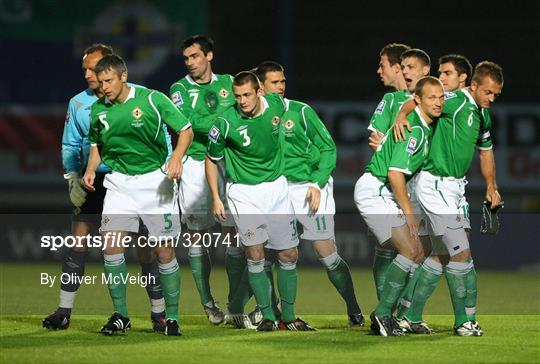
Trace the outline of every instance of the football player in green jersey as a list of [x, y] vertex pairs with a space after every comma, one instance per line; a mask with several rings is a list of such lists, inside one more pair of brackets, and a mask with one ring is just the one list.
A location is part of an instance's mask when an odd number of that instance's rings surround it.
[[409, 198], [407, 183], [421, 167], [429, 149], [430, 124], [440, 115], [444, 104], [444, 92], [441, 82], [434, 77], [428, 76], [419, 80], [414, 91], [414, 98], [417, 104], [415, 112], [408, 115], [409, 122], [414, 126], [405, 141], [395, 142], [389, 129], [385, 135], [368, 165], [364, 174], [357, 182], [354, 195], [357, 208], [380, 245], [392, 245], [398, 252], [387, 271], [378, 305], [371, 316], [372, 323], [371, 327], [374, 332], [383, 336], [398, 336], [404, 334], [394, 321], [391, 313], [405, 287], [411, 268], [424, 259], [422, 247], [418, 235], [419, 225], [412, 202]]
[[[477, 283], [476, 273], [470, 251], [468, 237], [465, 230], [466, 222], [462, 215], [468, 214], [461, 209], [465, 191], [465, 176], [470, 167], [475, 150], [478, 148], [481, 172], [486, 184], [486, 200], [490, 202], [492, 208], [498, 206], [501, 200], [495, 177], [495, 165], [490, 132], [491, 121], [487, 110], [501, 92], [504, 80], [501, 66], [489, 61], [482, 61], [475, 68], [470, 87], [448, 94], [446, 105], [433, 137], [431, 150], [419, 176], [416, 190], [419, 201], [428, 218], [432, 240], [438, 244], [443, 244], [451, 258], [444, 270], [449, 287], [455, 315], [454, 327], [455, 333], [460, 336], [482, 336], [483, 332], [476, 319]], [[443, 267], [432, 264], [423, 268], [422, 279], [436, 283]], [[415, 305], [416, 309], [406, 315], [409, 320], [421, 320], [421, 305]], [[395, 123], [394, 132], [399, 137], [407, 123]], [[415, 292], [415, 295], [431, 295], [430, 290]], [[437, 263], [434, 259], [428, 259], [429, 263]], [[431, 283], [427, 282], [421, 286], [427, 286]], [[403, 114], [407, 112], [404, 106]]]
[[[294, 100], [284, 99], [287, 108], [282, 121], [285, 131], [284, 155], [285, 159], [285, 175], [288, 183], [289, 193], [298, 222], [303, 226], [302, 238], [311, 242], [313, 248], [327, 272], [329, 279], [346, 302], [349, 326], [364, 326], [364, 318], [355, 296], [353, 281], [348, 265], [338, 254], [335, 242], [334, 225], [335, 204], [333, 194], [333, 180], [331, 175], [336, 165], [336, 147], [334, 142], [316, 112], [307, 104]], [[275, 93], [285, 97], [286, 81], [283, 67], [276, 62], [266, 61], [257, 66], [256, 71], [265, 93]]]
[[[396, 314], [396, 318], [401, 328], [412, 333], [425, 334], [430, 334], [434, 332], [422, 318], [423, 310], [428, 299], [435, 289], [443, 273], [443, 265], [447, 264], [450, 258], [447, 250], [445, 246], [439, 242], [435, 241], [432, 248], [431, 255], [424, 261], [422, 266], [418, 273], [416, 284], [414, 291], [410, 296], [403, 298]], [[442, 83], [447, 95], [451, 97], [452, 93], [469, 85], [472, 74], [472, 67], [469, 61], [465, 56], [456, 54], [451, 54], [440, 57], [439, 62], [439, 79]], [[459, 209], [462, 213], [461, 217], [463, 221], [466, 232], [470, 231], [470, 225], [468, 203], [463, 195], [459, 203]], [[405, 104], [404, 109], [408, 107]]]
[[297, 283], [296, 263], [298, 256], [297, 246], [298, 242], [294, 212], [288, 193], [287, 181], [283, 174], [284, 167], [283, 148], [283, 127], [281, 121], [286, 108], [283, 99], [277, 94], [262, 95], [258, 78], [251, 72], [241, 72], [234, 77], [233, 90], [237, 105], [227, 110], [217, 118], [209, 133], [208, 152], [205, 163], [206, 175], [211, 192], [214, 205], [213, 210], [217, 217], [223, 220], [226, 216], [217, 185], [217, 162], [224, 157], [228, 180], [227, 187], [227, 198], [247, 259], [249, 282], [264, 318], [257, 327], [257, 331], [272, 331], [278, 328], [276, 316], [272, 306], [269, 279], [264, 270], [265, 260], [264, 247], [277, 251], [278, 265], [277, 284], [281, 305], [281, 319], [279, 328], [298, 331], [311, 331], [315, 329], [294, 314], [294, 304], [296, 299]]
[[[139, 231], [139, 218], [144, 222], [150, 236], [154, 237], [161, 244], [154, 248], [157, 256], [160, 276], [166, 307], [166, 322], [165, 335], [176, 336], [181, 334], [178, 322], [178, 306], [180, 287], [180, 272], [172, 242], [180, 233], [179, 213], [177, 204], [176, 181], [182, 174], [182, 159], [193, 137], [190, 123], [165, 94], [154, 90], [134, 87], [127, 84], [127, 68], [122, 58], [116, 55], [107, 55], [100, 60], [94, 68], [104, 95], [92, 105], [89, 140], [91, 145], [88, 166], [83, 178], [84, 186], [90, 190], [94, 190], [95, 171], [102, 160], [113, 171], [106, 175], [103, 183], [107, 190], [103, 206], [101, 229], [104, 239], [104, 268], [110, 295], [113, 301], [114, 313], [100, 331], [108, 336], [118, 331], [125, 331], [131, 327], [126, 304], [126, 279], [129, 275], [124, 257], [124, 242], [129, 241], [127, 233]], [[173, 152], [168, 137], [167, 126], [179, 134], [177, 145]]]
[[[380, 141], [380, 137], [385, 134], [392, 124], [403, 103], [411, 98], [411, 95], [418, 79], [429, 74], [431, 63], [429, 55], [422, 50], [409, 48], [399, 54], [400, 66], [402, 71], [403, 81], [406, 88], [385, 95], [375, 111], [371, 120], [368, 129], [375, 131], [371, 136], [369, 142], [371, 148], [376, 149]], [[375, 254], [373, 266], [373, 272], [375, 284], [377, 291], [377, 298], [381, 295], [386, 270], [393, 260], [395, 256], [395, 251], [391, 247], [385, 248], [377, 245], [375, 249]], [[428, 247], [430, 243], [427, 237], [422, 224], [420, 229], [421, 237], [421, 241], [424, 246]], [[412, 191], [414, 181], [409, 184], [412, 202], [416, 209], [421, 210]], [[403, 292], [406, 296], [414, 286], [414, 279], [411, 279], [408, 288]], [[417, 267], [416, 263], [412, 268], [410, 272], [412, 278]], [[392, 51], [396, 53], [396, 47], [394, 47]]]
[[[235, 101], [232, 92], [232, 76], [215, 74], [211, 71], [214, 54], [214, 43], [210, 37], [203, 35], [193, 35], [184, 40], [181, 46], [184, 62], [189, 74], [170, 86], [170, 96], [173, 102], [190, 120], [194, 133], [194, 139], [186, 154], [184, 162], [184, 172], [180, 181], [179, 189], [182, 220], [186, 225], [191, 236], [203, 236], [216, 222], [212, 213], [212, 202], [205, 176], [204, 163], [208, 133], [216, 116], [233, 105]], [[188, 251], [190, 266], [203, 308], [210, 322], [218, 325], [224, 321], [224, 314], [213, 298], [210, 286], [211, 262], [207, 248], [191, 245]], [[226, 269], [229, 280], [229, 303], [233, 302], [238, 289], [245, 291], [249, 289], [247, 282], [242, 283], [242, 275], [246, 269], [246, 261], [241, 247], [229, 246], [226, 255]], [[229, 234], [227, 241], [232, 242], [235, 234], [233, 218], [229, 218], [221, 223], [223, 235]], [[220, 189], [223, 197], [224, 193], [224, 168], [220, 167]]]

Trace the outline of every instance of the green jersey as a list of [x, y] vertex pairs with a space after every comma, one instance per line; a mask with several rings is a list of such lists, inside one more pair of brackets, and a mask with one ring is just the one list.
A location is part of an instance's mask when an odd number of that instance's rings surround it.
[[481, 149], [492, 149], [492, 143], [490, 133], [491, 119], [487, 110], [479, 108], [474, 100], [467, 90], [461, 90], [453, 93], [446, 93], [446, 99], [441, 116], [438, 120], [433, 133], [432, 145], [423, 169], [437, 176], [461, 178], [465, 176], [470, 167], [475, 151], [475, 147]]
[[406, 137], [404, 141], [396, 142], [393, 136], [392, 128], [388, 130], [366, 168], [366, 172], [370, 173], [386, 184], [388, 183], [388, 170], [395, 170], [404, 173], [405, 177], [407, 181], [421, 168], [429, 149], [429, 140], [431, 132], [431, 127], [425, 122], [417, 109], [407, 115], [407, 119], [411, 125], [412, 131], [410, 132], [405, 128]]
[[285, 138], [284, 150], [285, 162], [285, 170], [284, 174], [288, 181], [297, 182], [302, 182], [309, 181], [317, 184], [322, 188], [327, 182], [336, 166], [336, 145], [322, 122], [314, 110], [308, 105], [297, 101], [285, 99], [287, 109], [283, 117], [283, 123]]
[[394, 122], [396, 117], [404, 102], [413, 97], [407, 90], [402, 90], [385, 94], [375, 110], [369, 124], [368, 129], [372, 131], [377, 131], [382, 134], [384, 134], [390, 129]]
[[141, 88], [131, 87], [125, 102], [121, 104], [114, 104], [104, 97], [99, 99], [92, 105], [91, 114], [91, 127], [89, 135], [89, 140], [92, 145], [100, 145], [101, 160], [114, 171], [130, 175], [138, 175], [152, 172], [163, 166], [171, 152], [169, 135], [166, 124], [177, 133], [191, 125], [185, 117], [175, 106], [166, 95], [156, 90]]
[[196, 160], [204, 160], [206, 153], [206, 149], [209, 131], [216, 117], [236, 102], [232, 90], [232, 77], [229, 75], [220, 75], [212, 74], [212, 78], [210, 82], [206, 84], [198, 84], [188, 75], [173, 84], [170, 88], [170, 96], [173, 102], [190, 121], [194, 132], [194, 138], [186, 154]]
[[210, 158], [217, 160], [225, 157], [225, 165], [228, 178], [234, 182], [251, 185], [274, 181], [283, 174], [284, 165], [283, 150], [283, 132], [281, 122], [285, 109], [284, 100], [278, 94], [269, 94], [261, 97], [262, 111], [259, 115], [252, 117], [245, 116], [237, 107], [229, 108], [216, 119], [208, 135], [208, 154]]

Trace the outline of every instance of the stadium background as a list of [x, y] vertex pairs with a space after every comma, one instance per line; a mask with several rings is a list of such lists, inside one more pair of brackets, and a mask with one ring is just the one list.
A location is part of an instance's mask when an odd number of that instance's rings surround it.
[[[39, 236], [48, 231], [68, 232], [70, 206], [60, 161], [60, 142], [68, 99], [86, 87], [80, 71], [81, 51], [96, 40], [110, 44], [127, 60], [130, 80], [167, 93], [171, 83], [184, 76], [186, 72], [179, 50], [180, 40], [194, 33], [209, 33], [216, 42], [213, 70], [217, 73], [235, 73], [252, 67], [264, 60], [277, 60], [285, 66], [287, 79], [287, 97], [308, 102], [318, 110], [338, 146], [338, 166], [334, 176], [337, 207], [337, 237], [342, 253], [355, 266], [369, 266], [372, 246], [366, 239], [352, 200], [352, 190], [371, 154], [366, 144], [368, 119], [385, 90], [376, 74], [379, 48], [390, 42], [402, 42], [426, 50], [432, 58], [432, 74], [436, 74], [438, 57], [447, 53], [467, 54], [473, 64], [487, 58], [503, 65], [505, 77], [503, 93], [492, 109], [498, 184], [506, 204], [501, 232], [497, 237], [479, 236], [479, 214], [473, 216], [472, 244], [477, 267], [519, 270], [540, 268], [540, 249], [537, 243], [540, 203], [540, 104], [537, 92], [540, 82], [536, 69], [540, 61], [540, 52], [534, 35], [540, 33], [540, 26], [534, 17], [540, 10], [538, 2], [507, 2], [494, 7], [489, 2], [451, 1], [452, 7], [442, 7], [422, 0], [414, 8], [401, 2], [381, 2], [370, 4], [359, 13], [356, 2], [264, 1], [181, 1], [166, 0], [158, 1], [92, 1], [91, 6], [75, 5], [71, 1], [2, 0], [0, 4], [0, 64], [3, 71], [0, 87], [0, 211], [3, 220], [0, 229], [1, 249], [0, 260], [18, 261], [59, 259], [59, 253], [51, 253], [39, 247]], [[484, 191], [477, 163], [469, 175], [468, 196], [472, 212], [479, 212]], [[302, 264], [315, 263], [309, 249], [304, 249]], [[219, 263], [223, 256], [221, 248], [214, 253], [214, 261]], [[91, 253], [97, 260], [100, 251]]]

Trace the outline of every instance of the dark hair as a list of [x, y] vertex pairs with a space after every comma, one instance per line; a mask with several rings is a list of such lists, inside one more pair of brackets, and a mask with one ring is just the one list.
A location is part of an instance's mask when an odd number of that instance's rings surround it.
[[498, 84], [502, 85], [504, 81], [502, 67], [493, 62], [489, 61], [482, 61], [476, 65], [472, 79], [480, 84], [485, 77], [489, 77]]
[[183, 41], [181, 48], [182, 52], [187, 48], [193, 46], [194, 44], [198, 44], [205, 55], [209, 52], [214, 52], [214, 42], [212, 38], [208, 36], [204, 35], [197, 34], [189, 37]]
[[420, 49], [414, 48], [406, 51], [401, 54], [400, 59], [402, 61], [407, 58], [412, 57], [419, 59], [425, 66], [431, 66], [431, 63], [429, 55], [424, 51]]
[[265, 61], [261, 63], [255, 68], [255, 71], [256, 75], [261, 82], [263, 82], [266, 80], [266, 76], [268, 72], [284, 72], [284, 68], [278, 63], [273, 61]]
[[84, 51], [84, 55], [86, 55], [97, 52], [100, 52], [102, 56], [113, 54], [113, 49], [111, 46], [101, 43], [95, 43], [85, 49]]
[[407, 45], [398, 43], [390, 43], [383, 47], [381, 51], [380, 52], [380, 56], [386, 55], [391, 66], [392, 65], [399, 64], [401, 59], [400, 58], [401, 54], [406, 51], [410, 49], [411, 49], [411, 47]]
[[127, 67], [123, 59], [119, 56], [115, 54], [111, 54], [103, 57], [96, 65], [94, 69], [95, 73], [98, 74], [105, 71], [112, 70], [116, 72], [119, 76], [126, 72], [127, 72]]
[[252, 83], [256, 91], [257, 90], [258, 90], [260, 86], [259, 80], [257, 76], [254, 72], [250, 71], [242, 71], [235, 75], [235, 76], [233, 80], [233, 86], [242, 86], [248, 83]]
[[431, 85], [436, 86], [438, 85], [442, 87], [440, 88], [444, 88], [441, 82], [438, 78], [431, 76], [424, 76], [418, 80], [415, 86], [414, 93], [420, 97], [421, 97], [423, 93], [423, 89], [425, 85]]
[[470, 84], [472, 72], [472, 66], [469, 60], [465, 56], [457, 54], [449, 54], [443, 56], [439, 58], [439, 65], [446, 63], [452, 63], [457, 71], [458, 75], [465, 74], [467, 77], [465, 82], [467, 86]]

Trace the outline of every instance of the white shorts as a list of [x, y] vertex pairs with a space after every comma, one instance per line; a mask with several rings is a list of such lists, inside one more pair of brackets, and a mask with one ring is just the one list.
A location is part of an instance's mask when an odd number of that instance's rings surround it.
[[[468, 208], [468, 204], [464, 196], [466, 181], [464, 178], [458, 179], [451, 177], [441, 177], [435, 176], [426, 171], [421, 171], [418, 176], [416, 188], [416, 193], [421, 206], [427, 217], [429, 234], [433, 237], [439, 237], [448, 234], [447, 228], [451, 231], [463, 229], [470, 229], [470, 224]], [[446, 254], [450, 251], [452, 255], [469, 248], [469, 241], [451, 242], [446, 242], [446, 253], [442, 245], [442, 240], [436, 238], [433, 242], [433, 254]], [[459, 249], [455, 244], [459, 244]]]
[[[205, 174], [205, 162], [196, 160], [188, 156], [183, 163], [183, 173], [180, 182], [179, 190], [180, 198], [180, 208], [182, 212], [182, 220], [187, 226], [189, 230], [206, 230], [213, 226], [216, 222], [212, 209], [212, 200], [210, 190], [208, 186]], [[230, 216], [230, 212], [227, 205], [225, 195], [225, 177], [223, 165], [223, 161], [218, 161], [218, 184], [221, 199], [225, 205], [227, 220], [221, 223], [222, 226], [234, 226], [234, 222]]]
[[356, 183], [354, 193], [354, 198], [357, 208], [364, 219], [368, 227], [381, 246], [390, 239], [392, 235], [392, 228], [401, 226], [405, 224], [406, 220], [402, 211], [398, 205], [392, 192], [380, 180], [369, 173], [364, 173]]
[[270, 249], [281, 250], [292, 248], [298, 246], [298, 239], [293, 207], [289, 198], [286, 178], [282, 176], [272, 182], [266, 182], [255, 185], [232, 183], [227, 183], [227, 196], [232, 215], [234, 219], [241, 243], [246, 246], [251, 246], [268, 242], [266, 247]]
[[334, 227], [335, 203], [333, 195], [333, 180], [330, 176], [329, 182], [321, 189], [320, 205], [316, 214], [310, 214], [309, 201], [306, 200], [307, 188], [313, 184], [309, 182], [302, 182], [298, 183], [292, 182], [288, 182], [289, 194], [293, 207], [296, 218], [303, 227], [302, 239], [315, 241], [316, 240], [335, 240]]
[[177, 187], [176, 181], [168, 179], [165, 173], [160, 169], [141, 175], [132, 176], [117, 172], [113, 172], [105, 176], [103, 185], [107, 190], [103, 205], [101, 231], [116, 231], [139, 232], [139, 219], [141, 219], [146, 227], [150, 236], [157, 237], [176, 237], [180, 232], [180, 226]]

